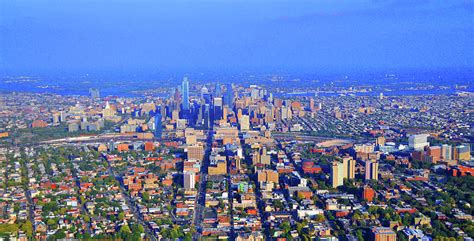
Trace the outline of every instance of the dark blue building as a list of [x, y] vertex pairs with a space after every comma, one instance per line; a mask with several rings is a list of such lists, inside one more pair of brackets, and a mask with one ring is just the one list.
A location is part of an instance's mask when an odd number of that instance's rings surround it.
[[154, 119], [155, 119], [154, 122], [155, 130], [154, 132], [155, 138], [160, 139], [162, 138], [162, 129], [163, 131], [162, 122], [162, 116], [160, 112], [159, 111], [155, 114]]

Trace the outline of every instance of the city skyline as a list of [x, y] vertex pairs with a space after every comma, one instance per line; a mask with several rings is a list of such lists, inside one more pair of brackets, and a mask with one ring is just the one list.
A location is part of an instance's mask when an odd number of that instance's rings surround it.
[[0, 0], [0, 240], [28, 241], [37, 240], [216, 241], [474, 241], [474, 43], [474, 2], [468, 0], [134, 0]]

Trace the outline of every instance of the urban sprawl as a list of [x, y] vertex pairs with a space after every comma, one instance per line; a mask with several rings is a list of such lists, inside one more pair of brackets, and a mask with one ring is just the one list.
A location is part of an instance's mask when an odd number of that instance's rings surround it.
[[230, 84], [194, 84], [185, 77], [181, 84], [169, 91], [166, 98], [149, 96], [139, 97], [101, 96], [99, 89], [90, 89], [90, 96], [73, 96], [44, 93], [13, 92], [0, 94], [0, 240], [110, 239], [137, 240], [328, 240], [374, 240], [378, 241], [407, 240], [474, 240], [473, 207], [474, 163], [471, 157], [474, 97], [465, 93], [456, 95], [376, 96], [274, 96], [265, 86]]

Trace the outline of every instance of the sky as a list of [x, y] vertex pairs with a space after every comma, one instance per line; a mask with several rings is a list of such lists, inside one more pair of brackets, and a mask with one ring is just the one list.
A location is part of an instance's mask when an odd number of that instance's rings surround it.
[[199, 0], [194, 1], [124, 0], [16, 0], [12, 1], [0, 1], [0, 74], [61, 71], [70, 72], [99, 71], [170, 71], [175, 70], [198, 71], [202, 70], [223, 71], [266, 71], [279, 70], [288, 71], [337, 69], [341, 70], [419, 68], [425, 69], [448, 68], [474, 68], [474, 2], [469, 0], [319, 0], [306, 1], [290, 0]]

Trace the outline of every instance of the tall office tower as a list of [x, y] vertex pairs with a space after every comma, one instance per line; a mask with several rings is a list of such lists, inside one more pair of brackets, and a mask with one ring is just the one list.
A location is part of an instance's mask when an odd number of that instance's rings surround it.
[[447, 144], [443, 144], [441, 148], [442, 148], [441, 153], [441, 158], [446, 161], [452, 160], [452, 146]]
[[162, 138], [162, 116], [160, 112], [157, 112], [154, 117], [154, 132], [155, 138], [160, 139]]
[[310, 98], [309, 109], [312, 111], [316, 110], [315, 109], [314, 103], [314, 99], [312, 98]]
[[343, 181], [345, 177], [346, 179], [346, 172], [343, 163], [337, 161], [333, 161], [331, 165], [331, 186], [334, 188], [336, 188], [343, 185]]
[[221, 97], [222, 95], [221, 85], [218, 83], [217, 82], [215, 86], [214, 97]]
[[232, 88], [232, 84], [228, 83], [230, 84], [227, 84], [226, 94], [224, 98], [224, 104], [231, 108], [233, 108], [234, 96], [233, 90]]
[[211, 112], [210, 107], [210, 105], [209, 104], [205, 104], [204, 107], [204, 117], [203, 115], [204, 121], [204, 126], [206, 129], [210, 129], [211, 127], [211, 121], [212, 123], [210, 112]]
[[375, 160], [367, 160], [365, 164], [365, 180], [378, 180], [378, 162]]
[[222, 119], [222, 113], [223, 107], [222, 98], [220, 97], [215, 97], [214, 100], [214, 120], [218, 120]]
[[91, 98], [95, 99], [99, 99], [100, 97], [100, 91], [98, 89], [94, 88], [90, 88], [89, 91], [89, 95], [90, 93]]
[[190, 172], [186, 171], [188, 172], [183, 173], [183, 182], [185, 190], [190, 191], [188, 190], [193, 190], [195, 187], [195, 174], [194, 172]]
[[356, 161], [351, 157], [344, 157], [343, 159], [343, 163], [345, 168], [347, 172], [346, 178], [350, 179], [354, 179], [355, 177], [355, 167]]
[[423, 150], [425, 146], [429, 146], [429, 144], [427, 141], [427, 139], [428, 135], [424, 134], [419, 134], [417, 135], [413, 135], [409, 136], [409, 147], [415, 150]]
[[259, 99], [259, 90], [257, 88], [253, 88], [251, 91], [251, 96], [252, 100], [256, 100]]
[[379, 94], [379, 99], [382, 100], [383, 100], [384, 96], [382, 92]]
[[184, 77], [183, 80], [182, 85], [183, 103], [182, 102], [183, 110], [185, 111], [189, 110], [189, 82], [187, 77]]
[[204, 113], [204, 104], [203, 104], [199, 105], [199, 107], [197, 117], [196, 125], [203, 125]]

